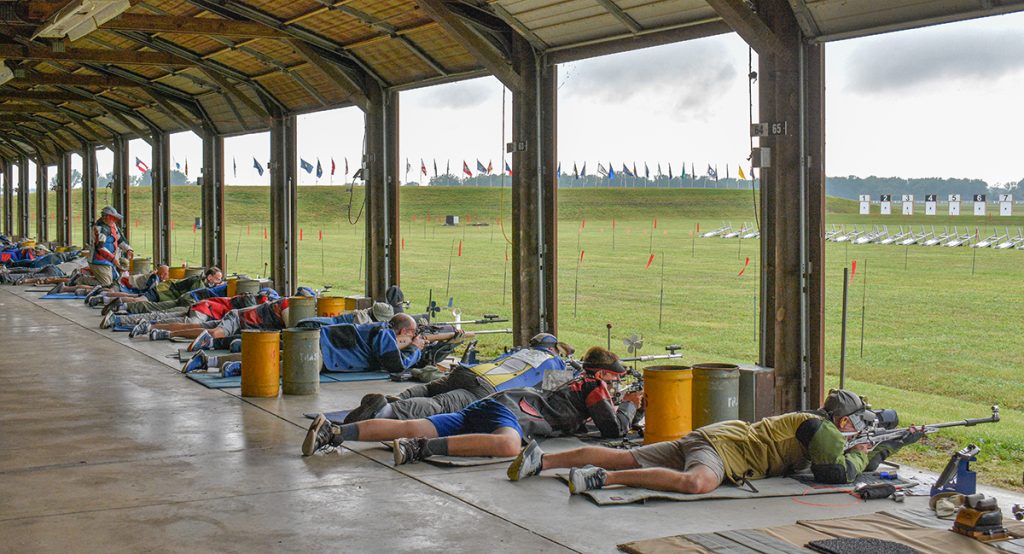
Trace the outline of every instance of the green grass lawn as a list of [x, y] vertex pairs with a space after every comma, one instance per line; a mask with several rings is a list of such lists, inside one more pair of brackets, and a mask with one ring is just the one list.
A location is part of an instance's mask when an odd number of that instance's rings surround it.
[[[941, 248], [827, 244], [826, 255], [826, 358], [830, 384], [838, 381], [843, 267], [857, 259], [858, 270], [851, 286], [847, 372], [849, 387], [868, 396], [873, 405], [897, 408], [906, 424], [986, 416], [992, 403], [1003, 407], [1003, 423], [941, 432], [899, 458], [933, 469], [940, 468], [953, 450], [972, 440], [983, 447], [978, 467], [983, 482], [1024, 491], [1024, 381], [1020, 378], [1024, 360], [1024, 252]], [[757, 357], [756, 312], [760, 258], [758, 241], [691, 238], [698, 223], [702, 232], [730, 222], [735, 226], [755, 220], [749, 190], [563, 189], [559, 191], [559, 336], [581, 350], [606, 341], [606, 323], [613, 323], [612, 347], [624, 355], [623, 338], [635, 333], [645, 337], [644, 353], [658, 353], [670, 342], [684, 345], [684, 362], [753, 362]], [[415, 311], [424, 309], [429, 293], [463, 310], [464, 318], [490, 313], [509, 314], [511, 263], [506, 261], [510, 223], [509, 189], [410, 188], [402, 190], [402, 286]], [[342, 187], [299, 187], [299, 282], [319, 287], [328, 283], [344, 294], [363, 291], [363, 240], [362, 189], [355, 189], [349, 210], [349, 193]], [[227, 269], [265, 275], [269, 242], [262, 237], [269, 220], [269, 190], [264, 187], [227, 187]], [[977, 227], [983, 237], [995, 226], [1022, 226], [1023, 217], [859, 216], [855, 202], [829, 198], [828, 224], [951, 225]], [[172, 188], [174, 263], [201, 263], [201, 240], [191, 227], [200, 207], [197, 187]], [[132, 243], [140, 254], [151, 250], [149, 189], [132, 189]], [[509, 342], [508, 335], [489, 336], [480, 342], [492, 351]], [[445, 214], [461, 215], [464, 225], [449, 228], [439, 224]], [[860, 350], [862, 301], [866, 293], [863, 357]], [[737, 275], [750, 258], [744, 276]], [[102, 191], [98, 205], [107, 204]]]

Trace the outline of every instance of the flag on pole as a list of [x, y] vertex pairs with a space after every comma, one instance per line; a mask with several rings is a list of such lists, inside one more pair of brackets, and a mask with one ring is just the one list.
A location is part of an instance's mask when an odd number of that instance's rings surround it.
[[562, 175], [561, 164], [560, 160], [557, 166], [556, 173], [556, 174], [559, 178]]
[[438, 176], [438, 171], [437, 166], [436, 159], [433, 159], [433, 165], [434, 175], [436, 179]]
[[659, 162], [657, 166], [657, 177], [659, 177], [663, 176], [663, 174], [660, 162]]
[[726, 164], [726, 178], [727, 180], [730, 178], [729, 165], [730, 164]]
[[615, 178], [615, 172], [612, 164], [610, 163], [609, 162], [608, 172], [608, 176], [609, 180], [614, 180]]
[[583, 177], [587, 176], [586, 175], [586, 163], [585, 161], [581, 168], [580, 172], [580, 176]]
[[469, 177], [473, 176], [467, 162], [464, 159], [463, 166], [463, 173]]
[[314, 168], [312, 164], [305, 160], [300, 158], [300, 168], [305, 171], [308, 173], [306, 174], [311, 174]]
[[135, 164], [138, 170], [143, 173], [150, 171], [150, 169], [148, 165], [147, 165], [137, 157], [136, 156], [135, 163]]
[[656, 254], [652, 253], [651, 253], [645, 267], [645, 270], [649, 268], [654, 260]]
[[486, 167], [481, 163], [479, 159], [477, 159], [476, 164], [476, 168], [478, 173], [481, 174], [488, 172], [487, 171]]
[[344, 169], [344, 174], [346, 177], [349, 173], [349, 166], [347, 156], [344, 159], [344, 164], [345, 162]]
[[406, 164], [406, 173], [408, 173], [411, 169], [411, 165], [408, 158], [407, 157]]
[[629, 168], [626, 164], [623, 164], [622, 168], [622, 172], [624, 176], [630, 177], [634, 177], [635, 175]]
[[717, 170], [711, 167], [710, 163], [708, 166], [707, 172], [707, 176], [716, 180], [718, 179]]
[[647, 163], [645, 161], [644, 165], [645, 169], [645, 179], [649, 179], [650, 177], [650, 173], [649, 168]]
[[574, 162], [573, 173], [575, 179], [578, 179], [580, 174], [579, 175], [579, 171], [576, 162]]
[[421, 166], [420, 170], [421, 174], [425, 177], [427, 174], [427, 169], [424, 161], [421, 157]]
[[635, 162], [635, 160], [632, 165], [632, 176], [635, 176], [633, 177], [639, 176]]
[[236, 179], [237, 177], [237, 161], [233, 156], [233, 175]]
[[263, 166], [259, 163], [255, 157], [253, 157], [253, 167], [258, 173], [261, 177], [263, 176], [264, 172], [264, 170]]
[[184, 169], [184, 173], [186, 176], [187, 177], [189, 173], [188, 165], [188, 161], [186, 157]]
[[493, 161], [489, 160], [486, 170], [486, 172], [489, 176], [491, 174], [493, 170], [492, 162]]
[[[673, 178], [673, 173], [671, 165], [671, 163], [669, 163], [668, 166], [668, 176], [669, 180], [672, 180]], [[685, 165], [684, 167], [684, 174], [685, 172]]]
[[508, 176], [512, 176], [512, 171], [507, 161], [505, 163], [505, 171]]
[[181, 166], [180, 162], [178, 162], [174, 161], [175, 169], [177, 169], [179, 171], [181, 170]]
[[450, 159], [448, 160], [446, 160], [446, 175], [450, 175]]
[[331, 159], [331, 165], [330, 176], [332, 177], [335, 175], [336, 171], [336, 165], [335, 161], [332, 156]]
[[608, 172], [603, 165], [599, 162], [597, 168], [597, 172], [600, 177], [607, 177], [609, 173]]
[[746, 178], [745, 174], [741, 165], [738, 165], [738, 174], [740, 179], [742, 180], [746, 180]]
[[738, 276], [742, 276], [747, 268], [750, 262], [750, 258], [746, 257], [744, 266], [743, 267], [738, 274]]
[[353, 175], [353, 180], [359, 179], [363, 179], [363, 168], [359, 167]]
[[321, 178], [323, 174], [323, 169], [320, 161], [318, 157], [317, 159], [316, 170], [316, 175], [317, 179]]

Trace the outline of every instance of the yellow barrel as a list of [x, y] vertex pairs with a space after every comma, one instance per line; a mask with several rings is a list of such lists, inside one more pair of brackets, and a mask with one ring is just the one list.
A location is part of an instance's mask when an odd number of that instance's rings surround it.
[[236, 294], [250, 293], [255, 294], [259, 292], [260, 288], [260, 281], [251, 279], [239, 279], [236, 285]]
[[697, 428], [717, 422], [739, 419], [739, 384], [740, 372], [738, 366], [732, 364], [710, 363], [693, 365], [693, 426]]
[[185, 277], [186, 269], [185, 267], [169, 267], [169, 279], [182, 279]]
[[303, 319], [314, 317], [317, 315], [316, 298], [305, 296], [294, 296], [290, 298], [288, 306], [288, 316], [287, 327], [295, 327], [297, 323]]
[[236, 276], [229, 276], [226, 281], [227, 286], [226, 293], [227, 297], [232, 297], [237, 295], [237, 283], [240, 277]]
[[152, 272], [152, 258], [133, 258], [130, 263], [131, 273], [134, 274], [144, 274]]
[[282, 369], [283, 393], [287, 395], [304, 395], [317, 394], [319, 390], [319, 376], [322, 365], [319, 343], [320, 332], [316, 329], [303, 329], [292, 328], [282, 331], [283, 342]]
[[343, 313], [349, 311], [346, 307], [350, 300], [344, 297], [322, 296], [317, 299], [317, 315], [321, 317], [334, 317]]
[[242, 396], [259, 397], [277, 397], [280, 387], [280, 331], [271, 331], [242, 330], [242, 365], [241, 388]]
[[185, 277], [189, 277], [197, 275], [201, 275], [205, 272], [205, 268], [201, 267], [187, 267], [185, 270]]
[[688, 366], [680, 365], [676, 366], [655, 366], [644, 368], [644, 391], [647, 402], [644, 438], [645, 444], [676, 440], [692, 431], [692, 391], [693, 373]]

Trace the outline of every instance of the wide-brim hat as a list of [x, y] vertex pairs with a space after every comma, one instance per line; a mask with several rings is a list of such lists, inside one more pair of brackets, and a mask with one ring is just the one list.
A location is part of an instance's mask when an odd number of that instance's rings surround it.
[[383, 302], [375, 302], [371, 308], [371, 312], [374, 319], [379, 322], [389, 321], [395, 315], [395, 311], [391, 304]]

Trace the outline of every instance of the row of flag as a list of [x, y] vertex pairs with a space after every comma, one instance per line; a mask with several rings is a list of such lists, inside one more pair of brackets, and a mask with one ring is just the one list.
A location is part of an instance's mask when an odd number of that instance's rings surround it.
[[[638, 177], [651, 178], [651, 170], [647, 162], [643, 162], [643, 172], [639, 171], [634, 161], [631, 168], [624, 162], [618, 172], [610, 161], [607, 166], [599, 162], [597, 166], [596, 175], [611, 180], [624, 177]], [[469, 177], [493, 174], [494, 170], [491, 160], [485, 167], [479, 159], [476, 159], [476, 176], [467, 161], [463, 160], [462, 173]], [[317, 179], [322, 178], [324, 174], [324, 169], [318, 157], [315, 166], [307, 160], [300, 158], [300, 168], [308, 174], [315, 174]], [[580, 167], [574, 161], [571, 175], [577, 179], [588, 176], [586, 161]], [[662, 170], [660, 161], [656, 166], [655, 178], [667, 177], [674, 180], [672, 163], [667, 164], [667, 175]], [[695, 165], [691, 162], [689, 176], [686, 171], [686, 162], [682, 163], [680, 178], [697, 179]], [[707, 165], [706, 176], [710, 179], [719, 180], [718, 166]], [[263, 177], [266, 168], [253, 156], [253, 168]], [[151, 168], [136, 156], [135, 163], [140, 172], [145, 173]], [[428, 169], [425, 160], [421, 157], [420, 174], [424, 177], [428, 177]], [[337, 165], [333, 157], [330, 160], [330, 175], [332, 179], [337, 170]], [[737, 164], [738, 179], [744, 180], [748, 178], [741, 165]], [[359, 167], [353, 175], [353, 179], [361, 179], [363, 175], [363, 168]], [[344, 157], [344, 176], [348, 177], [350, 170], [348, 160]], [[433, 159], [433, 177], [439, 177], [437, 160]], [[507, 161], [504, 164], [504, 174], [512, 176], [512, 170]], [[410, 161], [407, 157], [405, 170], [407, 175], [413, 169]], [[237, 160], [233, 158], [233, 174], [237, 178]], [[725, 164], [725, 178], [730, 179], [730, 166]], [[450, 159], [446, 163], [445, 175], [450, 175]], [[556, 169], [559, 177], [563, 175], [561, 162]], [[188, 176], [188, 159], [184, 165], [184, 174]], [[182, 170], [181, 163], [174, 162], [177, 169]], [[753, 172], [751, 167], [750, 174], [752, 179]]]

